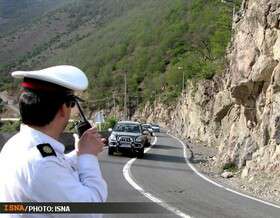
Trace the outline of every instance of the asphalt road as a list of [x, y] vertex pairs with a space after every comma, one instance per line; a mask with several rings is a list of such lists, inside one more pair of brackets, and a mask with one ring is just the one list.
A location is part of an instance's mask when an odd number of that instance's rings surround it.
[[[155, 145], [145, 154], [144, 158], [135, 160], [131, 166], [130, 170], [130, 174], [134, 181], [146, 191], [165, 202], [169, 205], [178, 209], [187, 215], [198, 218], [225, 218], [247, 218], [251, 217], [258, 218], [280, 218], [280, 209], [240, 196], [215, 186], [199, 177], [194, 172], [186, 163], [183, 153], [182, 144], [177, 140], [163, 133], [159, 133]], [[108, 156], [106, 148], [99, 157], [104, 177], [108, 184], [109, 195], [108, 202], [119, 202], [121, 206], [127, 206], [131, 211], [131, 205], [139, 209], [138, 203], [145, 202], [155, 209], [159, 214], [154, 213], [138, 214], [132, 212], [129, 214], [105, 214], [104, 217], [177, 217], [179, 216], [154, 203], [132, 187], [123, 176], [123, 169], [125, 165], [132, 158], [124, 155]]]

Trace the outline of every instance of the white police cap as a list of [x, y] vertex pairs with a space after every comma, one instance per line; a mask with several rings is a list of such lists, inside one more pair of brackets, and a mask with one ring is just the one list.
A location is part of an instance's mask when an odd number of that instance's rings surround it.
[[58, 66], [55, 66], [35, 71], [18, 71], [12, 72], [12, 76], [15, 78], [30, 78], [44, 81], [48, 82], [76, 91], [81, 91], [85, 90], [88, 86], [88, 80], [84, 72], [82, 71], [78, 68], [73, 66], [67, 65], [62, 65]]

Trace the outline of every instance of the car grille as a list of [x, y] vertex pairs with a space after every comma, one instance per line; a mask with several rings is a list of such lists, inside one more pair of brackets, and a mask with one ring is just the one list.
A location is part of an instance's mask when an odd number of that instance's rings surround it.
[[119, 137], [119, 142], [124, 143], [132, 143], [133, 141], [134, 140], [130, 137], [123, 136]]

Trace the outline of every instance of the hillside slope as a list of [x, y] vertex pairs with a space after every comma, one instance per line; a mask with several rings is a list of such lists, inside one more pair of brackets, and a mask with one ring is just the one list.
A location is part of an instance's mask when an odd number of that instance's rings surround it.
[[[182, 89], [182, 73], [186, 79], [197, 78], [210, 78], [222, 68], [224, 52], [230, 37], [231, 27], [231, 8], [217, 1], [209, 1], [208, 5], [204, 5], [204, 1], [164, 0], [145, 0], [116, 19], [105, 25], [93, 34], [68, 48], [58, 53], [48, 63], [54, 64], [69, 63], [79, 66], [87, 72], [91, 80], [89, 99], [103, 99], [107, 97], [112, 98], [112, 93], [116, 92], [120, 104], [122, 104], [122, 94], [124, 90], [124, 73], [128, 74], [128, 92], [131, 97], [138, 97], [139, 101], [153, 101], [158, 95], [166, 102], [174, 101]], [[131, 98], [130, 102], [135, 104], [137, 100]], [[100, 102], [100, 107], [105, 107], [104, 102]]]
[[[6, 73], [14, 69], [33, 69], [58, 64], [71, 64], [82, 68], [88, 75], [91, 81], [90, 89], [87, 94], [89, 100], [111, 99], [114, 91], [116, 98], [116, 103], [122, 105], [124, 86], [124, 73], [128, 74], [128, 85], [129, 105], [132, 109], [140, 102], [152, 101], [159, 96], [163, 102], [171, 104], [181, 92], [183, 84], [182, 79], [184, 73], [184, 80], [210, 78], [216, 73], [222, 71], [224, 64], [224, 53], [230, 37], [231, 29], [232, 5], [223, 3], [217, 0], [208, 1], [206, 5], [204, 0], [145, 0], [141, 1], [131, 0], [108, 1], [100, 0], [91, 1], [87, 0], [79, 0], [45, 14], [36, 21], [6, 37], [0, 39], [0, 46], [4, 48], [0, 53], [0, 71]], [[113, 105], [106, 100], [95, 103], [95, 108], [109, 108]], [[87, 105], [92, 108], [92, 104]]]
[[[85, 0], [71, 1], [59, 0], [54, 4], [53, 0], [42, 1], [34, 0], [30, 0], [28, 6], [20, 9], [18, 4], [14, 2], [13, 12], [6, 19], [8, 23], [0, 25], [4, 30], [0, 39], [1, 52], [0, 53], [0, 72], [6, 72], [13, 69], [21, 67], [28, 68], [32, 68], [44, 61], [39, 60], [44, 57], [49, 57], [53, 54], [53, 50], [62, 49], [80, 40], [88, 34], [93, 32], [96, 26], [103, 24], [106, 20], [118, 15], [119, 11], [113, 8], [117, 6], [113, 1], [93, 1]], [[9, 6], [13, 6], [13, 2], [9, 2]], [[4, 17], [6, 13], [2, 12]]]
[[0, 26], [0, 36], [5, 35], [13, 30], [16, 31], [16, 27], [25, 25], [33, 20], [34, 18], [42, 16], [45, 13], [54, 10], [71, 1], [61, 0], [20, 0], [21, 1], [15, 0], [0, 0], [0, 21], [1, 19]]

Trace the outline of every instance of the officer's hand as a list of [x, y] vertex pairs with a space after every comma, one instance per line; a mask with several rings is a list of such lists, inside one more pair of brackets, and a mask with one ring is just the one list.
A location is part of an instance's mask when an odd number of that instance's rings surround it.
[[79, 141], [78, 144], [77, 154], [79, 155], [84, 154], [92, 154], [97, 156], [103, 149], [104, 145], [104, 140], [98, 132], [96, 128], [91, 128], [84, 132]]

